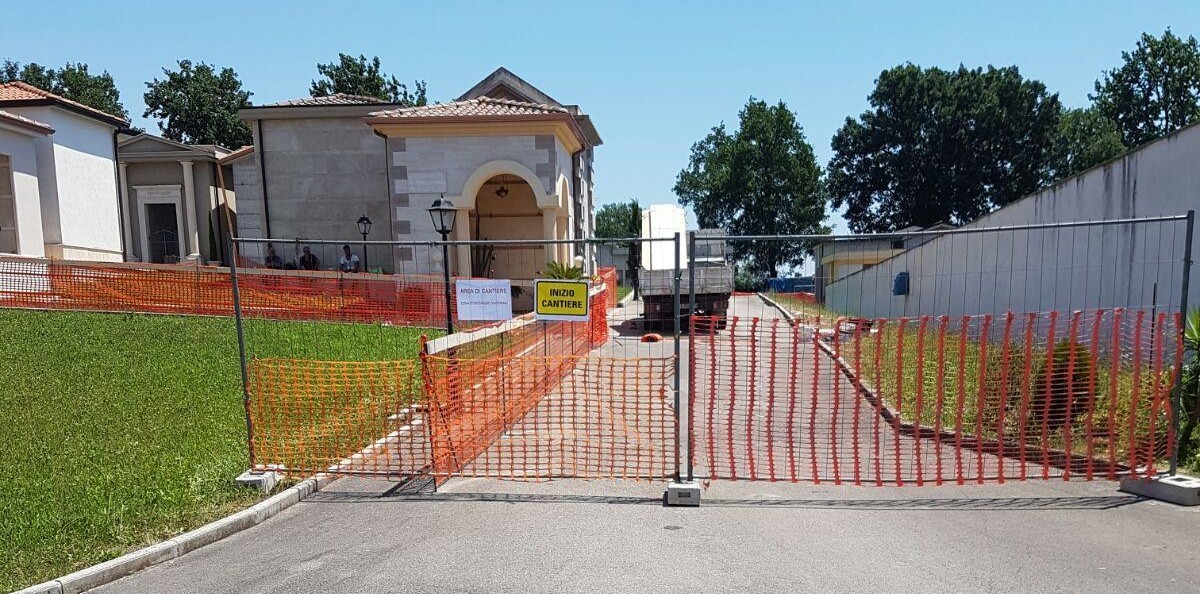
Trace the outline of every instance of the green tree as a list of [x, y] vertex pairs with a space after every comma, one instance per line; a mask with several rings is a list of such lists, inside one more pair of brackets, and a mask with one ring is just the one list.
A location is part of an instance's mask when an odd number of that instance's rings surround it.
[[338, 61], [325, 64], [317, 64], [317, 70], [323, 78], [311, 82], [310, 91], [311, 96], [318, 97], [340, 93], [372, 97], [404, 106], [421, 106], [427, 104], [425, 80], [414, 81], [414, 91], [410, 92], [407, 85], [400, 83], [396, 77], [384, 75], [381, 71], [381, 62], [377, 56], [368, 61], [365, 55], [360, 55], [357, 59], [350, 55], [339, 53]]
[[[723, 228], [731, 234], [817, 234], [830, 232], [822, 223], [826, 217], [820, 167], [795, 115], [782, 101], [773, 106], [752, 97], [739, 114], [739, 128], [731, 133], [721, 124], [692, 146], [689, 165], [678, 174], [674, 190], [683, 205], [691, 207], [702, 228]], [[744, 266], [776, 277], [781, 266], [801, 264], [808, 248], [795, 242], [735, 242], [731, 247], [733, 258]]]
[[61, 69], [48, 68], [36, 63], [22, 64], [6, 59], [0, 69], [0, 83], [22, 81], [44, 90], [113, 115], [128, 119], [128, 113], [120, 100], [119, 92], [111, 75], [106, 71], [99, 74], [90, 74], [87, 64], [67, 62]]
[[1062, 114], [1053, 149], [1052, 179], [1056, 181], [1069, 177], [1120, 155], [1126, 151], [1119, 128], [1115, 123], [1094, 108], [1083, 108], [1079, 109], [1065, 109]]
[[1200, 48], [1195, 37], [1190, 36], [1184, 41], [1168, 29], [1160, 38], [1143, 33], [1133, 52], [1122, 52], [1123, 65], [1113, 70], [1104, 72], [1102, 79], [1095, 82], [1095, 93], [1091, 95], [1097, 109], [1119, 125], [1125, 146], [1138, 146], [1200, 120]]
[[217, 71], [213, 66], [203, 62], [195, 64], [189, 60], [179, 60], [176, 72], [163, 67], [164, 79], [156, 79], [146, 84], [148, 89], [144, 96], [147, 108], [143, 116], [160, 118], [159, 127], [165, 138], [181, 142], [200, 144], [216, 144], [232, 148], [250, 144], [252, 140], [250, 128], [238, 117], [238, 110], [250, 105], [250, 92], [244, 91], [235, 71], [227, 67]]
[[[617, 239], [639, 237], [641, 232], [641, 207], [636, 199], [632, 199], [628, 202], [614, 203], [601, 206], [597, 211], [595, 217], [595, 235], [598, 238]], [[637, 292], [641, 245], [639, 242], [622, 242], [621, 247], [627, 248], [626, 270], [628, 271], [628, 282]]]
[[611, 239], [636, 237], [640, 235], [641, 209], [637, 200], [633, 199], [628, 202], [611, 203], [603, 205], [596, 211], [595, 220], [595, 237]]
[[833, 157], [829, 165], [828, 184], [833, 207], [847, 207], [846, 220], [855, 232], [887, 232], [914, 225], [927, 226], [940, 222], [965, 223], [1038, 189], [1050, 179], [1053, 144], [1058, 130], [1061, 107], [1056, 94], [1049, 94], [1041, 82], [1024, 79], [1016, 67], [945, 70], [906, 64], [882, 72], [869, 99], [872, 108], [855, 119], [848, 118], [832, 139]]

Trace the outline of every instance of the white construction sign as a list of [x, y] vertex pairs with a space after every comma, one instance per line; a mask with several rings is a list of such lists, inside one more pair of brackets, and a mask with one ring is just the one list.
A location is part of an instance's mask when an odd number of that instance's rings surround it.
[[512, 309], [511, 281], [507, 279], [493, 280], [464, 279], [456, 282], [457, 316], [458, 320], [491, 321], [507, 320], [513, 318]]

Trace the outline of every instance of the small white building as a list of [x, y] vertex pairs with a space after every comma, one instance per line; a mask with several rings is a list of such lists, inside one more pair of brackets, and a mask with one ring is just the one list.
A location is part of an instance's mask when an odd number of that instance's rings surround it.
[[118, 150], [126, 260], [156, 263], [196, 262], [226, 263], [225, 250], [235, 211], [232, 168], [221, 161], [235, 152], [217, 145], [188, 145], [145, 133], [119, 136]]
[[0, 253], [25, 256], [80, 260], [119, 261], [123, 260], [123, 242], [116, 162], [116, 134], [129, 124], [123, 118], [103, 112], [21, 82], [0, 85]]

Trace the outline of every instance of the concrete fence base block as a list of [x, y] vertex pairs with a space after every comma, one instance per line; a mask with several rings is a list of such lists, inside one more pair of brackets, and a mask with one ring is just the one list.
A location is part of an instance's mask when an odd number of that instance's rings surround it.
[[1184, 506], [1195, 506], [1200, 505], [1200, 480], [1186, 475], [1174, 475], [1172, 476], [1160, 476], [1148, 479], [1140, 477], [1125, 477], [1120, 482], [1120, 490], [1129, 493]]
[[282, 478], [283, 474], [273, 471], [261, 471], [247, 470], [237, 477], [235, 481], [238, 485], [257, 488], [264, 494], [270, 493]]
[[[95, 588], [154, 565], [173, 559], [258, 524], [300, 501], [329, 484], [335, 479], [329, 476], [319, 476], [307, 479], [249, 508], [168, 540], [35, 586], [20, 590], [18, 594], [76, 594]], [[257, 473], [257, 475], [271, 474], [272, 488], [281, 476], [275, 472]]]
[[668, 484], [665, 494], [665, 502], [667, 506], [688, 506], [695, 507], [700, 505], [701, 501], [701, 489], [699, 483], [695, 482], [672, 482]]

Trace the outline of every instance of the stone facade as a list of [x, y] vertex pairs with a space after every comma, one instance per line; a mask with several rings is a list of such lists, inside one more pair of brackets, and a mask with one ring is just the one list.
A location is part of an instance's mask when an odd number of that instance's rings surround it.
[[[302, 243], [304, 239], [354, 242], [358, 237], [357, 219], [364, 215], [374, 222], [368, 240], [412, 241], [410, 246], [371, 246], [366, 254], [373, 267], [388, 272], [432, 274], [445, 270], [441, 249], [425, 244], [439, 240], [427, 210], [439, 197], [451, 200], [459, 210], [453, 239], [479, 239], [474, 235], [492, 235], [491, 239], [566, 239], [590, 237], [594, 226], [592, 182], [593, 146], [601, 143], [589, 119], [575, 106], [563, 106], [505, 70], [500, 68], [456, 102], [407, 109], [370, 98], [346, 95], [296, 100], [241, 110], [240, 115], [250, 124], [254, 137], [254, 150], [231, 161], [239, 203], [238, 226], [240, 236]], [[528, 248], [512, 261], [487, 267], [487, 273], [520, 275], [529, 278], [549, 260], [565, 261], [588, 252], [563, 245]], [[501, 179], [512, 186], [512, 199], [493, 203], [481, 213], [476, 208], [477, 197], [496, 190]], [[460, 275], [472, 274], [472, 249], [461, 245], [452, 254], [449, 270]]]

